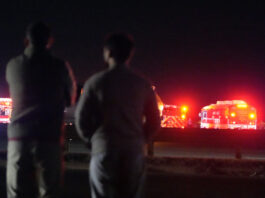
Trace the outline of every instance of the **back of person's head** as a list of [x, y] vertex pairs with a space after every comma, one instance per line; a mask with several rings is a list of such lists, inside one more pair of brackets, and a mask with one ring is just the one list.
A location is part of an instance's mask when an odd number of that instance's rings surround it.
[[40, 22], [36, 22], [29, 25], [26, 30], [26, 36], [30, 43], [35, 46], [38, 47], [46, 47], [46, 46], [48, 43], [51, 36], [51, 31], [48, 25], [43, 22], [39, 21]]
[[131, 56], [133, 52], [134, 48], [134, 41], [132, 36], [128, 34], [122, 33], [114, 33], [107, 36], [104, 43], [104, 48], [106, 48], [110, 50], [114, 59], [117, 61], [122, 62], [126, 62]]

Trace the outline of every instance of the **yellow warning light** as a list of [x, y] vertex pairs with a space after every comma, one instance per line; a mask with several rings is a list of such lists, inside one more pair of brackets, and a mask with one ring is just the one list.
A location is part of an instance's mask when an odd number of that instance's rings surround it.
[[214, 109], [215, 105], [210, 105], [203, 107], [203, 110], [207, 110]]
[[181, 109], [182, 112], [187, 112], [188, 111], [188, 107], [186, 106], [182, 106]]
[[186, 116], [185, 114], [182, 114], [181, 117], [183, 120], [187, 117]]
[[255, 119], [256, 117], [257, 116], [253, 113], [249, 114], [249, 116], [250, 119]]
[[231, 117], [235, 117], [237, 115], [234, 113], [235, 112], [231, 113]]
[[240, 108], [247, 108], [249, 106], [246, 104], [238, 104], [237, 107]]
[[163, 105], [159, 105], [159, 110], [162, 112], [164, 108], [164, 106]]

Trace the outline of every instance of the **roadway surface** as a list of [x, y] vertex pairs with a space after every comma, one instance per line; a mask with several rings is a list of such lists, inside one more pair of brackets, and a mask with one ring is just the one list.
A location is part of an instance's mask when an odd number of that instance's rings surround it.
[[[249, 177], [227, 176], [223, 176], [223, 171], [220, 176], [186, 174], [181, 170], [190, 166], [189, 164], [180, 169], [179, 173], [175, 173], [175, 167], [173, 172], [164, 172], [152, 170], [147, 170], [146, 189], [146, 198], [153, 198], [163, 197], [168, 198], [176, 197], [185, 198], [230, 198], [239, 197], [244, 198], [265, 197], [265, 174], [259, 177], [247, 176]], [[211, 141], [211, 137], [218, 141], [219, 136], [214, 133], [205, 136], [193, 134], [192, 136], [186, 135], [176, 135], [171, 142], [164, 142], [158, 141], [154, 143], [154, 156], [161, 156], [179, 157], [190, 158], [217, 158], [234, 159], [236, 150], [237, 146], [231, 147], [224, 147], [223, 142], [214, 141], [212, 142], [206, 141], [204, 145], [204, 137]], [[63, 197], [68, 198], [90, 197], [88, 178], [88, 173], [87, 169], [70, 168], [66, 168], [64, 183]], [[0, 134], [0, 198], [6, 198], [5, 185], [5, 154], [7, 143], [6, 137], [1, 129]], [[76, 137], [72, 136], [74, 133], [68, 137], [68, 147], [67, 152], [72, 153], [89, 153], [89, 151]], [[248, 149], [241, 149], [242, 159], [260, 159], [265, 160], [265, 149], [252, 148], [250, 144]], [[211, 169], [207, 166], [198, 170], [204, 172], [215, 171], [216, 166], [211, 166]], [[257, 138], [252, 139], [248, 136], [236, 135], [236, 138], [248, 137], [250, 142], [254, 143], [259, 142]], [[262, 161], [254, 161], [263, 173], [265, 169]], [[233, 142], [233, 138], [229, 137], [231, 141], [224, 142], [226, 146]], [[241, 162], [245, 160], [233, 160], [237, 162]], [[248, 168], [253, 172], [251, 165]], [[212, 160], [211, 162], [206, 164], [212, 165]], [[262, 141], [258, 144], [262, 145]], [[198, 142], [201, 144], [194, 144]], [[165, 136], [160, 138], [166, 138]], [[192, 137], [194, 141], [191, 141]], [[233, 169], [231, 171], [237, 171]]]
[[[206, 132], [195, 129], [183, 131], [179, 131], [174, 129], [165, 131], [162, 132], [160, 138], [163, 140], [172, 140], [170, 141], [161, 141], [157, 140], [154, 144], [154, 156], [198, 158], [235, 158], [235, 154], [239, 151], [243, 159], [265, 159], [265, 131], [260, 132], [257, 134], [247, 134], [244, 136], [243, 132], [235, 132], [231, 137], [230, 132]], [[66, 131], [66, 137], [68, 144], [67, 152], [72, 153], [89, 153], [89, 151], [79, 139], [77, 136], [73, 126], [69, 126]], [[0, 125], [0, 152], [2, 153], [6, 151], [7, 147], [6, 126], [4, 125]], [[242, 144], [240, 143], [244, 143], [239, 150], [236, 144]], [[234, 140], [241, 140], [238, 143]], [[258, 142], [259, 146], [255, 146]], [[249, 145], [245, 143], [252, 143]]]
[[[231, 159], [235, 158], [235, 154], [239, 151], [233, 149], [217, 148], [211, 149], [213, 148], [188, 148], [183, 145], [175, 143], [155, 142], [154, 147], [154, 156], [161, 157], [177, 157], [198, 158], [226, 158]], [[240, 152], [242, 156], [243, 159], [264, 159], [265, 161], [265, 150], [247, 150], [241, 149]], [[69, 148], [68, 152], [73, 153], [82, 153], [89, 152], [89, 151], [82, 143], [76, 142], [72, 142], [69, 144]]]
[[[235, 156], [236, 150], [232, 149], [218, 148], [211, 149], [213, 148], [192, 148], [194, 147], [188, 148], [180, 144], [174, 143], [156, 142], [154, 145], [154, 156], [163, 157], [176, 157], [199, 158], [222, 158], [231, 159], [235, 158]], [[260, 159], [265, 160], [265, 150], [247, 150], [241, 149], [240, 152], [242, 156], [243, 159]], [[71, 153], [89, 153], [89, 149], [85, 147], [82, 143], [83, 142], [71, 142], [69, 143], [68, 152]], [[1, 139], [0, 142], [0, 152], [5, 152], [7, 147], [7, 143], [6, 140]]]

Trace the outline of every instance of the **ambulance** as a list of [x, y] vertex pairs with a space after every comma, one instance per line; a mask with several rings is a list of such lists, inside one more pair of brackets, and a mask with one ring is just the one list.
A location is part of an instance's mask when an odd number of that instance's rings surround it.
[[9, 123], [10, 121], [11, 114], [12, 110], [12, 100], [9, 98], [0, 98], [0, 123]]
[[160, 111], [161, 121], [161, 127], [164, 128], [185, 128], [187, 125], [188, 124], [187, 119], [188, 107], [186, 106], [180, 106], [164, 104], [161, 99], [160, 97], [155, 90], [155, 88], [153, 85], [153, 89], [155, 92], [157, 102], [159, 111]]
[[187, 117], [188, 107], [186, 106], [167, 105], [166, 105], [166, 104], [163, 106], [162, 115], [161, 128], [185, 128], [187, 125]]

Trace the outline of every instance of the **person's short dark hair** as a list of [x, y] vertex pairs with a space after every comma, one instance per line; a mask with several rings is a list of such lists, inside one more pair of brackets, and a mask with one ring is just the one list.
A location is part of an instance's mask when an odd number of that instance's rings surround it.
[[29, 25], [26, 30], [26, 35], [32, 44], [38, 46], [42, 47], [47, 45], [48, 43], [48, 41], [51, 36], [51, 31], [49, 26], [43, 22], [39, 21], [41, 22], [36, 22]]
[[134, 49], [134, 41], [132, 36], [128, 34], [120, 33], [114, 33], [107, 36], [104, 43], [104, 46], [112, 51], [115, 57], [114, 58], [122, 62], [125, 62], [131, 55]]

